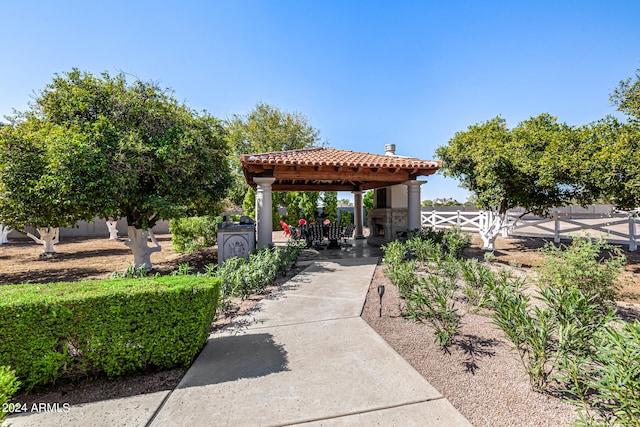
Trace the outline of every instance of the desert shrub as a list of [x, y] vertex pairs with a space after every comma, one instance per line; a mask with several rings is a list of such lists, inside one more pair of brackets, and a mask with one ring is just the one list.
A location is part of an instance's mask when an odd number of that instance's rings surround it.
[[406, 261], [396, 264], [387, 266], [384, 273], [398, 289], [401, 298], [407, 298], [417, 283], [418, 281], [416, 270], [416, 265], [415, 261]]
[[456, 226], [446, 229], [443, 239], [445, 252], [457, 259], [461, 258], [463, 253], [464, 249], [470, 246], [471, 242], [471, 237], [469, 233], [463, 233], [459, 227]]
[[484, 262], [493, 263], [496, 259], [494, 252], [485, 252], [483, 255]]
[[405, 316], [419, 322], [427, 322], [434, 328], [435, 342], [441, 347], [446, 348], [452, 343], [455, 336], [458, 332], [460, 323], [453, 297], [456, 287], [454, 282], [445, 276], [431, 274], [424, 278], [420, 278], [419, 282], [408, 294], [406, 298], [406, 303]]
[[[545, 257], [543, 265], [538, 268], [538, 281], [541, 287], [577, 287], [589, 296], [593, 296], [596, 300], [602, 304], [612, 303], [618, 288], [617, 279], [627, 260], [621, 250], [608, 244], [603, 240], [593, 241], [587, 237], [575, 237], [570, 246], [563, 245], [557, 249], [553, 244], [548, 243], [543, 250]], [[607, 255], [606, 259], [600, 256], [603, 252]]]
[[174, 251], [181, 253], [186, 252], [190, 252], [210, 247], [215, 245], [217, 241], [217, 226], [218, 222], [222, 221], [222, 217], [202, 216], [200, 217], [189, 217], [174, 219], [170, 220], [170, 229]]
[[49, 383], [62, 376], [89, 375], [101, 373], [114, 377], [137, 371], [178, 366], [188, 366], [205, 343], [218, 302], [220, 281], [214, 278], [187, 276], [166, 276], [138, 279], [113, 279], [63, 283], [11, 285], [0, 287], [0, 365], [10, 365], [27, 390], [36, 385]]
[[610, 324], [600, 330], [591, 343], [593, 350], [587, 354], [571, 355], [560, 360], [559, 366], [562, 370], [561, 378], [568, 384], [568, 392], [572, 394], [572, 400], [579, 405], [579, 418], [573, 425], [580, 426], [640, 426], [640, 324], [637, 320], [631, 323], [618, 322], [617, 324]]
[[208, 273], [220, 278], [222, 282], [221, 296], [224, 304], [230, 296], [238, 296], [244, 299], [252, 294], [262, 293], [266, 287], [274, 282], [278, 274], [285, 274], [296, 261], [304, 246], [304, 242], [290, 241], [286, 247], [266, 247], [254, 254], [250, 255], [248, 259], [233, 257], [228, 259], [216, 269], [209, 268]]
[[488, 290], [492, 288], [496, 280], [495, 274], [488, 268], [482, 265], [475, 259], [471, 259], [460, 262], [460, 271], [464, 284], [461, 291], [469, 304], [475, 307], [482, 307], [486, 306], [489, 298], [488, 294]]
[[9, 403], [14, 393], [18, 390], [20, 383], [17, 379], [13, 370], [8, 366], [0, 366], [0, 426], [6, 417], [7, 413], [5, 405]]
[[419, 230], [414, 230], [410, 232], [409, 237], [412, 238], [417, 238], [421, 240], [428, 241], [435, 243], [442, 244], [444, 240], [445, 230], [436, 231], [436, 230], [430, 227], [426, 227]]
[[501, 329], [505, 336], [513, 345], [529, 377], [532, 390], [543, 392], [554, 369], [561, 365], [560, 361], [566, 358], [587, 357], [592, 354], [594, 348], [593, 341], [594, 337], [613, 316], [613, 311], [602, 311], [595, 299], [576, 287], [558, 288], [547, 288], [540, 290], [538, 298], [543, 305], [531, 305], [529, 296], [523, 293], [524, 282], [516, 279], [511, 281], [503, 274], [490, 289], [493, 322]]
[[384, 253], [384, 257], [383, 261], [385, 265], [389, 266], [393, 266], [397, 265], [401, 263], [407, 259], [409, 253], [409, 249], [406, 243], [395, 240], [381, 247]]
[[430, 260], [435, 261], [442, 259], [443, 253], [442, 244], [426, 239], [422, 239], [418, 237], [414, 237], [409, 240], [406, 243], [407, 248], [416, 259], [421, 262], [426, 262]]
[[118, 272], [114, 272], [111, 274], [111, 278], [130, 278], [128, 279], [137, 278], [141, 278], [149, 276], [149, 272], [144, 264], [136, 266], [131, 263], [123, 273]]

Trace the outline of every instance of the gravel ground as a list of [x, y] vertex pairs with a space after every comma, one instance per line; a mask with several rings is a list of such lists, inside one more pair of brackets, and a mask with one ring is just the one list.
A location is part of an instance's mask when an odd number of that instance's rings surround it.
[[[574, 406], [550, 395], [531, 391], [527, 377], [517, 355], [513, 353], [497, 328], [492, 325], [489, 317], [471, 312], [467, 313], [464, 304], [459, 303], [460, 313], [464, 313], [460, 334], [446, 354], [435, 342], [431, 326], [413, 322], [402, 317], [400, 311], [401, 300], [395, 287], [383, 274], [383, 266], [378, 266], [363, 309], [362, 317], [372, 328], [437, 389], [475, 426], [509, 427], [516, 426], [567, 426], [576, 416]], [[382, 317], [379, 317], [379, 299], [376, 288], [380, 284], [385, 284]]]

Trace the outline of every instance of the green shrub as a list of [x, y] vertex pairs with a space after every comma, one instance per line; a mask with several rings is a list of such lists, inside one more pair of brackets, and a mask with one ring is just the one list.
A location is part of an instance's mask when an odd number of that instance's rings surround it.
[[406, 298], [412, 291], [415, 286], [418, 282], [416, 271], [416, 266], [415, 261], [408, 261], [397, 264], [387, 266], [384, 273], [398, 289], [401, 298]]
[[340, 226], [346, 226], [353, 223], [352, 216], [351, 212], [346, 210], [340, 210]]
[[17, 379], [13, 370], [8, 366], [0, 366], [0, 426], [7, 415], [7, 411], [5, 411], [5, 405], [9, 403], [14, 393], [18, 390], [20, 383]]
[[442, 244], [444, 240], [445, 230], [437, 231], [429, 226], [428, 228], [424, 228], [417, 230], [411, 231], [409, 237], [412, 238], [417, 238], [421, 240], [428, 241], [438, 244]]
[[432, 274], [425, 278], [420, 278], [419, 284], [412, 289], [406, 299], [406, 311], [404, 315], [416, 321], [421, 322], [426, 321], [434, 328], [435, 342], [441, 347], [446, 348], [453, 342], [454, 336], [458, 333], [460, 322], [454, 303], [455, 282], [447, 278]]
[[567, 391], [573, 396], [572, 400], [579, 405], [579, 419], [573, 424], [579, 426], [640, 426], [640, 324], [637, 320], [632, 323], [612, 324], [602, 328], [591, 342], [592, 351], [588, 353], [561, 359], [559, 365], [562, 370], [561, 378], [568, 384]]
[[304, 242], [290, 240], [286, 247], [277, 246], [272, 248], [268, 247], [262, 249], [255, 254], [251, 254], [247, 260], [235, 257], [228, 259], [211, 274], [221, 279], [222, 283], [222, 299], [226, 302], [230, 296], [237, 296], [244, 298], [257, 293], [262, 293], [266, 287], [274, 282], [278, 274], [283, 275], [296, 261], [304, 246]]
[[222, 221], [222, 217], [204, 216], [199, 217], [189, 217], [174, 219], [170, 220], [170, 229], [174, 251], [179, 253], [190, 252], [210, 247], [215, 245], [217, 241], [217, 224]]
[[599, 305], [594, 299], [575, 287], [542, 289], [539, 293], [538, 299], [542, 301], [542, 306], [534, 306], [530, 304], [530, 297], [522, 292], [523, 282], [518, 280], [509, 282], [507, 276], [502, 276], [491, 289], [491, 308], [495, 311], [492, 315], [494, 322], [511, 342], [528, 374], [532, 389], [536, 391], [544, 391], [555, 367], [561, 366], [563, 358], [588, 357], [594, 352], [593, 338], [613, 317], [613, 311], [601, 311]]
[[434, 261], [442, 260], [443, 252], [442, 244], [434, 241], [417, 237], [414, 237], [406, 242], [408, 248], [416, 259], [421, 262]]
[[407, 259], [409, 251], [407, 244], [396, 240], [388, 243], [388, 244], [381, 247], [384, 253], [383, 261], [385, 265], [390, 266], [395, 266], [401, 263]]
[[458, 225], [450, 228], [446, 229], [443, 240], [444, 244], [445, 252], [457, 259], [461, 258], [463, 253], [464, 249], [470, 246], [471, 242], [471, 237], [469, 233], [462, 232]]
[[167, 276], [139, 279], [112, 279], [65, 283], [10, 285], [0, 287], [0, 334], [3, 338], [0, 344], [0, 365], [8, 365], [14, 368], [18, 377], [28, 390], [38, 384], [45, 384], [65, 375], [87, 375], [101, 373], [114, 377], [141, 370], [189, 365], [205, 343], [218, 302], [220, 281], [214, 278], [187, 276]]
[[494, 252], [485, 252], [483, 255], [484, 262], [493, 263], [496, 259]]
[[[589, 296], [594, 296], [596, 300], [602, 304], [613, 303], [618, 286], [617, 279], [626, 262], [626, 258], [619, 248], [610, 246], [603, 240], [593, 241], [587, 237], [575, 237], [570, 246], [563, 245], [557, 249], [553, 244], [548, 243], [543, 250], [545, 257], [543, 265], [537, 269], [538, 275], [538, 282], [541, 287], [577, 287]], [[599, 255], [603, 252], [607, 252], [607, 258], [603, 258]]]
[[477, 307], [485, 307], [488, 302], [488, 290], [494, 286], [496, 279], [495, 274], [488, 268], [482, 265], [475, 259], [470, 259], [465, 261], [460, 262], [460, 269], [464, 284], [462, 288], [462, 292], [470, 305]]

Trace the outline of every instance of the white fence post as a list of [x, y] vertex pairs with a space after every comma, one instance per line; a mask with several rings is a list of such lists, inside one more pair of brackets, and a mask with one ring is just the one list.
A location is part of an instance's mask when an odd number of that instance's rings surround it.
[[629, 251], [636, 251], [637, 249], [636, 234], [635, 219], [632, 214], [628, 214], [629, 228]]
[[554, 211], [552, 215], [552, 216], [554, 223], [554, 242], [559, 244], [560, 240], [560, 224], [558, 212], [560, 211]]
[[455, 211], [457, 212], [457, 217], [456, 222], [457, 226], [460, 226], [461, 222], [460, 210]]

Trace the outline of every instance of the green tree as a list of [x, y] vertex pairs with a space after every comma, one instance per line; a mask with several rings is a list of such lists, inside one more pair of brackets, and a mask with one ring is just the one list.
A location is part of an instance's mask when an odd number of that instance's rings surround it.
[[283, 112], [279, 108], [262, 103], [258, 103], [253, 110], [246, 115], [235, 115], [225, 124], [228, 132], [226, 137], [231, 151], [231, 166], [234, 173], [233, 183], [228, 194], [228, 198], [240, 206], [248, 187], [241, 172], [240, 155], [246, 154], [290, 150], [308, 148], [324, 145], [320, 139], [320, 131], [310, 125], [307, 117], [298, 113]]
[[429, 206], [433, 206], [433, 201], [431, 200], [426, 199], [421, 202], [421, 206], [425, 207]]
[[285, 223], [297, 226], [300, 218], [300, 201], [301, 193], [297, 192], [285, 192], [285, 205], [287, 212], [285, 219]]
[[374, 190], [369, 190], [364, 193], [363, 198], [363, 207], [365, 215], [364, 216], [364, 223], [368, 223], [368, 219], [369, 211], [374, 208], [373, 207]]
[[317, 218], [316, 215], [318, 207], [319, 192], [302, 192], [300, 196], [300, 209], [303, 217], [308, 223], [315, 222]]
[[571, 178], [577, 188], [577, 200], [584, 204], [596, 200], [605, 200], [622, 207], [634, 208], [640, 206], [640, 70], [637, 70], [634, 82], [631, 78], [621, 82], [611, 95], [611, 100], [616, 109], [628, 116], [626, 121], [610, 116], [578, 128], [578, 138], [563, 146], [557, 154], [566, 164], [565, 169], [569, 171]]
[[[2, 133], [3, 153], [0, 158], [0, 221], [10, 221], [17, 215], [28, 215], [20, 223], [55, 226], [94, 216], [126, 217], [128, 225], [128, 244], [134, 255], [134, 264], [151, 268], [150, 255], [161, 247], [148, 248], [148, 230], [159, 220], [191, 215], [203, 215], [215, 212], [228, 187], [230, 179], [224, 128], [221, 122], [205, 113], [197, 113], [175, 99], [170, 91], [150, 82], [136, 81], [129, 84], [122, 73], [113, 77], [105, 72], [99, 77], [75, 69], [54, 78], [39, 95], [26, 113], [16, 116], [10, 130]], [[21, 192], [50, 194], [37, 203], [40, 208], [5, 202]], [[43, 210], [65, 207], [63, 212], [43, 218], [37, 218]], [[26, 153], [19, 153], [20, 144], [24, 146]]]
[[323, 192], [323, 205], [324, 203], [323, 212], [323, 216], [328, 219], [332, 222], [337, 222], [338, 205], [337, 192]]
[[505, 223], [507, 210], [519, 206], [538, 214], [545, 214], [550, 207], [566, 205], [576, 197], [576, 188], [566, 167], [566, 163], [558, 160], [558, 153], [568, 144], [574, 143], [577, 137], [576, 130], [563, 123], [558, 123], [556, 118], [546, 113], [520, 123], [514, 129], [508, 129], [504, 120], [499, 116], [486, 122], [469, 126], [466, 132], [457, 132], [447, 145], [438, 148], [436, 154], [443, 162], [442, 173], [461, 180], [461, 186], [471, 191], [476, 197], [477, 206], [489, 211], [487, 225], [481, 232], [485, 249], [493, 250], [495, 239]]

